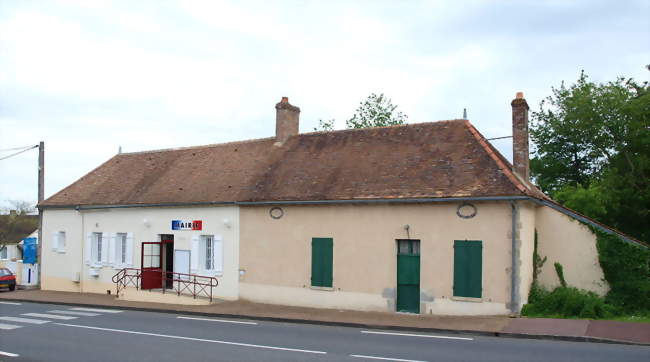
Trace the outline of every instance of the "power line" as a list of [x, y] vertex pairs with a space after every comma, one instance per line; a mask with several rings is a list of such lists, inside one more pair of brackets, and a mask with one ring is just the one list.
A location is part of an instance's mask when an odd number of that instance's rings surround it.
[[17, 155], [23, 153], [32, 149], [40, 147], [38, 146], [40, 145], [35, 145], [23, 150], [12, 154], [4, 157], [0, 158], [0, 162], [2, 160], [4, 160]]
[[11, 151], [18, 150], [22, 150], [24, 149], [37, 147], [39, 146], [35, 146], [29, 145], [31, 146], [27, 146], [12, 148], [4, 149], [0, 149], [0, 152]]
[[514, 136], [504, 136], [502, 137], [498, 137], [490, 138], [486, 139], [489, 141], [492, 140], [504, 139], [508, 138], [512, 138]]

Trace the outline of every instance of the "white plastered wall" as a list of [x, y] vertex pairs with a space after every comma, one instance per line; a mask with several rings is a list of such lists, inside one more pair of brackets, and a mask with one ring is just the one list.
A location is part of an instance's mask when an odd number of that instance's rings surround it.
[[[239, 212], [236, 206], [213, 207], [142, 207], [83, 210], [79, 211], [69, 210], [47, 209], [43, 215], [43, 289], [97, 293], [115, 292], [115, 286], [111, 280], [112, 276], [119, 271], [119, 267], [107, 265], [95, 266], [86, 264], [84, 255], [87, 235], [92, 232], [113, 233], [133, 233], [133, 268], [140, 268], [141, 242], [159, 241], [160, 234], [174, 234], [174, 250], [191, 250], [192, 235], [220, 235], [223, 243], [223, 275], [217, 277], [219, 285], [214, 291], [213, 297], [232, 300], [238, 299], [239, 239]], [[182, 230], [171, 230], [171, 220], [203, 220], [203, 231]], [[52, 249], [53, 232], [64, 231], [66, 235], [66, 250], [62, 253]], [[98, 277], [88, 275], [91, 268], [99, 270]], [[80, 273], [80, 282], [74, 282], [76, 272]]]
[[541, 206], [536, 209], [536, 226], [538, 234], [538, 254], [543, 258], [547, 256], [547, 260], [543, 266], [539, 279], [540, 284], [548, 289], [552, 289], [561, 284], [554, 268], [554, 262], [559, 262], [563, 267], [565, 279], [570, 286], [592, 291], [600, 295], [604, 295], [608, 292], [609, 288], [599, 263], [596, 241], [596, 235], [587, 227], [574, 219], [546, 206]]
[[[409, 224], [409, 238], [421, 240], [420, 313], [456, 315], [483, 315], [508, 314], [511, 286], [511, 207], [509, 202], [477, 202], [477, 216], [470, 219], [462, 219], [455, 213], [460, 203], [414, 204], [283, 206], [284, 216], [280, 219], [272, 219], [269, 215], [270, 206], [241, 207], [241, 245], [240, 268], [246, 273], [241, 277], [240, 296], [244, 299], [267, 303], [329, 308], [342, 308], [360, 310], [394, 311], [396, 288], [396, 239], [408, 238], [404, 226]], [[459, 300], [453, 297], [453, 280], [454, 240], [483, 240], [483, 298], [479, 301]], [[332, 237], [334, 241], [333, 252], [333, 288], [329, 290], [311, 288], [311, 241], [313, 237]]]

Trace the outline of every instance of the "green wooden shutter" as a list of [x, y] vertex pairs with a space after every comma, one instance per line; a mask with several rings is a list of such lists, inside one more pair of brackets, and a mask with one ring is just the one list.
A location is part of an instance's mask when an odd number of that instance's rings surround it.
[[481, 298], [482, 294], [482, 241], [466, 241], [456, 240], [454, 243], [454, 281], [453, 292], [454, 296]]
[[332, 287], [333, 261], [333, 238], [312, 238], [312, 273], [311, 282], [312, 286], [328, 287]]

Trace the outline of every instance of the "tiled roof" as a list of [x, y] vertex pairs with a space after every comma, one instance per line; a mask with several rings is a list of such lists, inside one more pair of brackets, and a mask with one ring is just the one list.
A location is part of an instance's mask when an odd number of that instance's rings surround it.
[[164, 203], [242, 202], [246, 201], [331, 200], [505, 196], [525, 195], [545, 199], [543, 194], [529, 183], [522, 180], [511, 171], [511, 166], [467, 120], [451, 120], [398, 126], [300, 134], [292, 136], [281, 146], [275, 145], [275, 138], [176, 149], [118, 154], [74, 183], [40, 204], [44, 206], [154, 204]]

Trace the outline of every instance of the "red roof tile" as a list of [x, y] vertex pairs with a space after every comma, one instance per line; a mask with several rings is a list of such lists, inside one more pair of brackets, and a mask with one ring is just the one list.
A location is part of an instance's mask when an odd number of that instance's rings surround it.
[[511, 170], [511, 166], [467, 120], [452, 120], [398, 126], [301, 134], [290, 137], [282, 146], [276, 146], [273, 138], [178, 149], [119, 154], [42, 203], [41, 206], [185, 203], [255, 201], [385, 199], [495, 196], [526, 195], [541, 198], [546, 197], [532, 185], [519, 179]]

